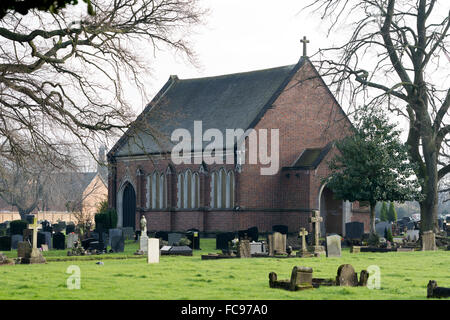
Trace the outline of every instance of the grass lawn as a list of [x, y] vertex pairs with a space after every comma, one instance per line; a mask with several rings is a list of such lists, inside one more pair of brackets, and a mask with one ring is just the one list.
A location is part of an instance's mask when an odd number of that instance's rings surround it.
[[[268, 299], [298, 300], [317, 299], [390, 299], [426, 299], [426, 286], [429, 280], [436, 280], [439, 286], [450, 287], [450, 251], [428, 252], [403, 252], [350, 254], [348, 249], [344, 249], [341, 258], [299, 258], [285, 259], [263, 258], [212, 260], [202, 261], [200, 255], [214, 251], [215, 239], [201, 239], [202, 250], [196, 251], [192, 257], [176, 256], [162, 256], [159, 264], [148, 265], [145, 258], [134, 256], [133, 253], [139, 245], [128, 241], [125, 253], [96, 256], [75, 257], [66, 257], [67, 251], [52, 251], [44, 253], [48, 263], [44, 265], [26, 265], [0, 266], [0, 299], [133, 299], [162, 299], [166, 300], [185, 299], [263, 300]], [[269, 288], [268, 277], [269, 272], [273, 271], [278, 274], [278, 279], [288, 279], [294, 265], [313, 267], [315, 277], [328, 278], [335, 277], [337, 269], [343, 263], [352, 264], [358, 273], [369, 266], [376, 265], [381, 269], [381, 290], [370, 290], [365, 287], [322, 287], [317, 289], [294, 292]], [[67, 290], [66, 282], [70, 274], [65, 272], [70, 265], [78, 265], [81, 271], [81, 290]], [[5, 252], [9, 257], [16, 257], [17, 251]], [[103, 261], [105, 265], [97, 265], [96, 261]], [[73, 261], [57, 261], [70, 258]]]

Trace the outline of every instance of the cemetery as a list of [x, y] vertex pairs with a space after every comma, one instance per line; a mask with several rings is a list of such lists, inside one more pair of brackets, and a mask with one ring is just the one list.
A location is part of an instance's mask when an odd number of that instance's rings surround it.
[[[214, 237], [204, 237], [197, 229], [184, 232], [148, 232], [145, 217], [141, 219], [141, 230], [135, 234], [124, 228], [113, 228], [106, 231], [98, 227], [91, 233], [82, 237], [70, 227], [61, 225], [51, 230], [46, 222], [38, 224], [35, 217], [30, 215], [26, 224], [2, 229], [0, 261], [0, 276], [4, 284], [0, 290], [0, 299], [211, 299], [234, 299], [236, 294], [245, 299], [422, 299], [449, 297], [448, 266], [450, 262], [450, 256], [445, 245], [432, 248], [427, 247], [427, 234], [417, 236], [415, 232], [398, 233], [394, 230], [395, 241], [391, 243], [382, 236], [381, 227], [378, 242], [371, 242], [357, 223], [350, 223], [347, 228], [347, 237], [331, 234], [321, 238], [318, 228], [321, 218], [317, 211], [310, 219], [313, 229], [310, 233], [303, 227], [297, 235], [287, 234], [287, 226], [276, 225], [271, 233], [259, 233], [256, 227], [234, 232], [219, 233]], [[68, 290], [66, 284], [68, 276], [66, 270], [71, 265], [78, 265], [81, 271], [81, 290]], [[380, 268], [380, 289], [369, 289], [370, 275], [369, 271], [372, 265]], [[22, 229], [22, 237], [17, 240], [17, 249], [13, 249], [11, 232], [16, 233]], [[30, 279], [29, 272], [35, 273]]]

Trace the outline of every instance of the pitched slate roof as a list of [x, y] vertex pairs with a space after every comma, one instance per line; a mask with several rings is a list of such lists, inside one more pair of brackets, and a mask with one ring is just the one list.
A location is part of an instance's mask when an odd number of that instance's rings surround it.
[[[245, 130], [253, 127], [272, 104], [306, 60], [302, 58], [297, 64], [256, 71], [196, 79], [180, 79], [176, 76], [172, 76], [161, 90], [108, 154], [115, 156], [124, 156], [146, 154], [167, 153], [171, 151], [174, 145], [170, 140], [172, 132], [178, 128], [187, 129], [193, 138], [194, 120], [201, 120], [203, 132], [210, 128], [218, 129], [225, 135], [225, 129], [241, 129]], [[203, 142], [204, 147], [210, 142]]]

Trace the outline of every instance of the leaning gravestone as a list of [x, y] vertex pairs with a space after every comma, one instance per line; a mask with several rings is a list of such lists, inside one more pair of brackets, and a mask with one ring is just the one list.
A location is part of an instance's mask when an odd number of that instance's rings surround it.
[[4, 236], [0, 237], [0, 251], [11, 251], [11, 237], [9, 236]]
[[11, 238], [11, 249], [15, 250], [18, 249], [18, 243], [23, 241], [23, 235], [19, 235], [15, 234], [17, 235], [12, 235]]
[[171, 246], [172, 246], [179, 243], [179, 242], [183, 236], [183, 234], [179, 233], [169, 233], [168, 236], [168, 245]]
[[151, 238], [147, 240], [149, 241], [148, 242], [147, 249], [148, 247], [147, 258], [147, 263], [150, 264], [155, 263], [159, 263], [160, 251], [159, 243], [159, 239], [155, 238]]
[[341, 237], [338, 235], [332, 235], [326, 237], [326, 249], [327, 257], [341, 257]]
[[358, 286], [358, 278], [356, 273], [352, 265], [348, 264], [344, 264], [339, 267], [337, 273], [336, 280], [336, 284], [339, 286]]
[[64, 250], [65, 248], [65, 236], [63, 233], [59, 232], [53, 236], [53, 248], [59, 250]]

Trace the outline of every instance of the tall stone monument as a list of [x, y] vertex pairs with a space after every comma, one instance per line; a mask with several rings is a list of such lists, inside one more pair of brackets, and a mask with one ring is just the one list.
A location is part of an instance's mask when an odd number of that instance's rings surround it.
[[28, 215], [27, 217], [28, 225], [28, 229], [32, 230], [32, 245], [30, 249], [29, 247], [30, 245], [28, 241], [20, 243], [19, 246], [18, 255], [21, 259], [21, 263], [26, 264], [34, 264], [47, 263], [41, 252], [37, 247], [37, 217], [33, 215]]
[[315, 242], [314, 247], [314, 254], [317, 255], [325, 254], [325, 250], [323, 246], [321, 246], [319, 242], [320, 234], [320, 224], [323, 220], [323, 219], [320, 215], [320, 211], [318, 210], [313, 210], [313, 216], [309, 219], [311, 224], [313, 224], [314, 232], [314, 238]]

